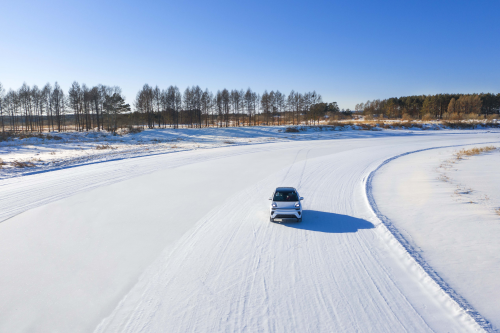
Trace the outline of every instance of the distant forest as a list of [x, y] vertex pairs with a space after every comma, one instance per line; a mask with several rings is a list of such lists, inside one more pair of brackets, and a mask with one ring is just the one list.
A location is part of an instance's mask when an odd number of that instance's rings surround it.
[[362, 112], [366, 115], [382, 115], [391, 118], [400, 118], [423, 119], [454, 119], [463, 117], [463, 115], [488, 115], [499, 114], [500, 110], [500, 94], [484, 93], [479, 94], [448, 94], [426, 95], [420, 95], [369, 101], [355, 105], [355, 111]]
[[[0, 82], [0, 124], [2, 132], [33, 132], [74, 130], [79, 131], [102, 130], [115, 131], [119, 128], [131, 128], [143, 127], [154, 128], [254, 126], [259, 125], [283, 125], [316, 124], [325, 119], [332, 121], [351, 118], [352, 114], [350, 110], [340, 110], [336, 102], [324, 103], [320, 95], [314, 91], [303, 93], [292, 91], [287, 95], [277, 90], [260, 94], [251, 90], [220, 90], [214, 93], [207, 89], [203, 90], [198, 86], [187, 87], [182, 93], [176, 85], [161, 89], [157, 86], [144, 85], [131, 105], [126, 103], [120, 87], [100, 85], [91, 87], [74, 82], [66, 93], [57, 82], [52, 86], [48, 84], [41, 88], [24, 84], [17, 90], [6, 91]], [[453, 94], [421, 95], [369, 101], [356, 105], [355, 111], [364, 113], [366, 120], [375, 115], [392, 118], [433, 120], [434, 119], [457, 120], [498, 114], [500, 110], [500, 94]]]
[[163, 89], [146, 85], [138, 92], [132, 106], [126, 103], [120, 88], [101, 85], [92, 87], [74, 82], [66, 93], [56, 82], [53, 87], [48, 83], [42, 88], [25, 84], [17, 90], [6, 91], [0, 83], [0, 125], [3, 131], [29, 131], [33, 132], [74, 130], [78, 131], [101, 130], [115, 131], [119, 128], [139, 126], [153, 128], [253, 126], [253, 125], [312, 124], [319, 122], [327, 112], [340, 112], [337, 103], [323, 103], [320, 95], [315, 92], [300, 93], [293, 90], [287, 95], [277, 91], [265, 91], [259, 94], [251, 90], [220, 90], [214, 93], [207, 89], [203, 90], [198, 86], [189, 87], [182, 93], [176, 85]]

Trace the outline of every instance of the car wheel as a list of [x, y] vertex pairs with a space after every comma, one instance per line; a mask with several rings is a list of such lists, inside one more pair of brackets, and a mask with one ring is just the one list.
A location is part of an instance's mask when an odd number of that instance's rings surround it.
[[270, 218], [270, 222], [274, 222], [274, 220], [271, 216]]
[[298, 218], [298, 222], [302, 222], [302, 218]]

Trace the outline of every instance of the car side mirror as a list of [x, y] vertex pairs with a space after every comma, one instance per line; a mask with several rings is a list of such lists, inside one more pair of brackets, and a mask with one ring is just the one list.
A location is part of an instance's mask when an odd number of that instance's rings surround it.
[[304, 198], [302, 197], [300, 197], [299, 200], [304, 200]]
[[269, 200], [272, 200], [272, 197], [269, 197]]

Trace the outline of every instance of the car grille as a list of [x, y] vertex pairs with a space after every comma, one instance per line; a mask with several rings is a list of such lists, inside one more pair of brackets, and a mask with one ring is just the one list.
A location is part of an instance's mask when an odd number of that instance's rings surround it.
[[297, 218], [296, 215], [282, 214], [278, 214], [274, 217], [277, 218]]

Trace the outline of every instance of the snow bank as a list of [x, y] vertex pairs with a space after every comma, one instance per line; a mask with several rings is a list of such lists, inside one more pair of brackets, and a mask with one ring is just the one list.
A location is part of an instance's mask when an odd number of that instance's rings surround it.
[[483, 327], [492, 330], [500, 328], [500, 279], [500, 245], [498, 241], [500, 234], [499, 216], [495, 214], [495, 208], [500, 205], [500, 176], [497, 171], [500, 160], [500, 153], [496, 152], [472, 157], [468, 160], [458, 161], [452, 155], [459, 147], [424, 151], [400, 157], [383, 166], [377, 173], [373, 181], [373, 192], [377, 207], [408, 245], [408, 250], [424, 262], [424, 266], [443, 288], [474, 315], [480, 323], [483, 315], [494, 327], [485, 322]]

